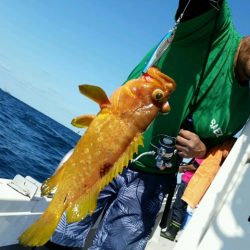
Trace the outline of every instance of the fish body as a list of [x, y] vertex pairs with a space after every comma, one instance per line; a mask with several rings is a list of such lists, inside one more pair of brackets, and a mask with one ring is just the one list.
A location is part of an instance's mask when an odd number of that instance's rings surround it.
[[67, 220], [70, 223], [82, 220], [88, 214], [92, 214], [96, 207], [97, 199], [100, 191], [118, 175], [129, 163], [133, 159], [133, 154], [137, 152], [139, 145], [143, 145], [143, 141], [142, 134], [157, 115], [159, 111], [167, 113], [170, 109], [167, 100], [175, 88], [175, 82], [157, 69], [152, 67], [141, 77], [127, 82], [113, 93], [109, 99], [101, 88], [89, 85], [80, 85], [80, 92], [97, 102], [100, 106], [101, 110], [96, 116], [90, 115], [79, 116], [72, 121], [72, 124], [79, 127], [88, 127], [84, 134], [77, 144], [72, 155], [55, 174], [44, 182], [42, 188], [42, 193], [45, 195], [56, 189], [54, 197], [46, 210], [41, 217], [20, 236], [19, 241], [22, 245], [29, 246], [40, 246], [46, 243], [53, 233], [63, 213], [66, 212]]

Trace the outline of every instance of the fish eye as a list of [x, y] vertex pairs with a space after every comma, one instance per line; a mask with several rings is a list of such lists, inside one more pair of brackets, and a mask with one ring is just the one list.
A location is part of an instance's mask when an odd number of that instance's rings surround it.
[[164, 93], [161, 89], [157, 89], [153, 91], [152, 96], [153, 99], [159, 102], [160, 101], [162, 101], [164, 97]]

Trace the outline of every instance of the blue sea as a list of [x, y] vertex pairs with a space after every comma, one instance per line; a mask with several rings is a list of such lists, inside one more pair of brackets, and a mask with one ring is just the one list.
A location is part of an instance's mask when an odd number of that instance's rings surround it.
[[30, 176], [41, 182], [42, 182], [52, 174], [65, 154], [74, 147], [80, 136], [76, 133], [59, 123], [0, 89], [0, 178], [12, 178], [17, 174], [24, 176]]

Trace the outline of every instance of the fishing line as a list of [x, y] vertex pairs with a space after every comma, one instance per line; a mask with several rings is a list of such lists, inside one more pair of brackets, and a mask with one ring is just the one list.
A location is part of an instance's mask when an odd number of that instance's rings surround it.
[[177, 29], [177, 27], [183, 17], [184, 14], [187, 8], [191, 1], [192, 0], [189, 0], [184, 9], [177, 20], [174, 25], [162, 39], [158, 45], [154, 52], [148, 61], [147, 61], [142, 73], [145, 74], [149, 67], [153, 66], [159, 60], [163, 54], [173, 41], [175, 33]]
[[209, 0], [210, 5], [213, 7], [218, 11], [220, 10], [219, 0]]
[[157, 153], [154, 151], [148, 151], [146, 152], [145, 152], [141, 154], [134, 159], [133, 158], [132, 162], [136, 162], [138, 160], [143, 156], [148, 155], [154, 155]]
[[[183, 17], [185, 12], [191, 1], [192, 0], [188, 0], [188, 1], [185, 7], [177, 20], [174, 25], [173, 28], [168, 31], [168, 32], [162, 39], [159, 43], [154, 52], [147, 62], [142, 72], [144, 74], [147, 72], [148, 68], [154, 65], [160, 59], [163, 54], [173, 41], [175, 33], [177, 29], [178, 24], [179, 24]], [[137, 161], [142, 157], [146, 155], [154, 155], [157, 153], [154, 151], [147, 151], [149, 152], [145, 152], [137, 156], [132, 162], [136, 162]], [[152, 146], [158, 150], [158, 147], [154, 145], [151, 144], [151, 146]]]

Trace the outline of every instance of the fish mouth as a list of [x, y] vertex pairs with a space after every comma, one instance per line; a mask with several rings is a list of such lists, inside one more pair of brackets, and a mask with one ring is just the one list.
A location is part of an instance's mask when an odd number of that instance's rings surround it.
[[164, 101], [166, 102], [162, 104], [164, 105], [161, 106], [160, 112], [162, 113], [166, 113], [170, 112], [171, 108], [168, 101]]

